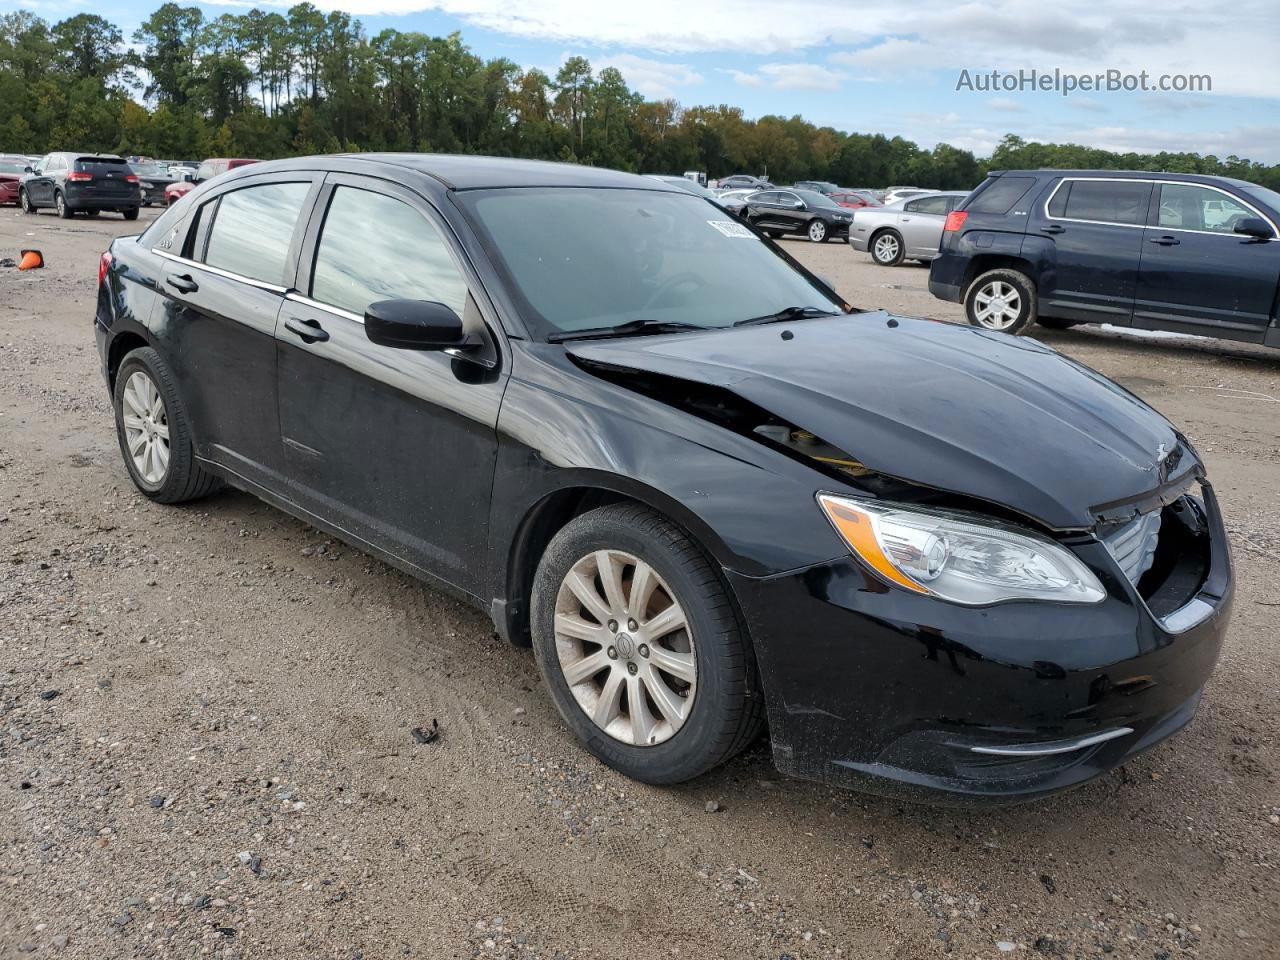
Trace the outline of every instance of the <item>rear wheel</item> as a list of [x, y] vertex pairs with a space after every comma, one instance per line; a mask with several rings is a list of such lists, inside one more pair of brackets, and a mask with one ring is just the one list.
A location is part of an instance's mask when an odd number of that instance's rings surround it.
[[632, 778], [654, 784], [677, 783], [696, 777], [738, 753], [758, 734], [763, 724], [763, 704], [755, 687], [750, 649], [726, 592], [712, 564], [683, 532], [650, 509], [632, 503], [596, 509], [571, 521], [551, 540], [539, 564], [531, 599], [534, 651], [555, 706], [578, 738], [598, 759]]
[[965, 302], [967, 316], [971, 325], [1012, 334], [1022, 333], [1037, 318], [1037, 295], [1035, 286], [1029, 277], [1018, 271], [1006, 269], [995, 269], [981, 275], [970, 285]]
[[139, 214], [139, 208], [136, 207], [121, 211], [124, 219], [130, 221], [138, 220]]
[[64, 196], [60, 191], [55, 194], [55, 207], [58, 216], [63, 219], [70, 219], [73, 215], [73, 211], [67, 204]]
[[122, 362], [116, 376], [113, 400], [119, 445], [130, 477], [144, 495], [161, 503], [177, 503], [202, 497], [216, 489], [220, 481], [196, 463], [186, 414], [171, 369], [153, 348], [143, 347], [130, 352]]
[[19, 200], [21, 209], [24, 214], [32, 215], [36, 213], [37, 209], [32, 202], [26, 190], [19, 191]]
[[826, 223], [819, 219], [814, 219], [808, 225], [806, 231], [806, 235], [811, 242], [820, 243], [825, 243], [829, 238], [829, 229]]
[[895, 266], [902, 262], [904, 254], [904, 247], [901, 236], [895, 231], [891, 230], [885, 230], [873, 236], [870, 245], [870, 250], [873, 261], [882, 266]]

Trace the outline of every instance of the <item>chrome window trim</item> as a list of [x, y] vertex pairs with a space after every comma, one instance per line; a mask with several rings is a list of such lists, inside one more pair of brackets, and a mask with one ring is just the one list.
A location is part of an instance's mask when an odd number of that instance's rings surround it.
[[363, 325], [364, 321], [363, 317], [341, 308], [312, 299], [295, 291], [288, 291], [285, 295], [286, 300], [298, 303], [311, 308], [322, 310], [338, 317]]
[[262, 289], [282, 295], [286, 294], [287, 290], [284, 286], [270, 283], [253, 278], [247, 277], [216, 267], [153, 248], [152, 253], [165, 259], [228, 279], [238, 281]]
[[1267, 242], [1273, 241], [1280, 237], [1280, 231], [1270, 217], [1265, 215], [1250, 203], [1222, 188], [1213, 185], [1186, 181], [1171, 181], [1153, 178], [1063, 177], [1043, 203], [1043, 214], [1046, 220], [1061, 222], [1069, 222], [1142, 229], [1156, 229], [1174, 232], [1182, 232], [1221, 237], [1235, 238], [1242, 235], [1234, 233], [1169, 227], [1146, 224], [1130, 224], [1111, 221], [1100, 221], [1066, 217], [1056, 217], [1050, 214], [1049, 207], [1060, 188], [1068, 182], [1102, 182], [1147, 183], [1156, 185], [1192, 186], [1208, 189], [1222, 194], [1237, 203], [1246, 207], [1271, 227], [1274, 235]]

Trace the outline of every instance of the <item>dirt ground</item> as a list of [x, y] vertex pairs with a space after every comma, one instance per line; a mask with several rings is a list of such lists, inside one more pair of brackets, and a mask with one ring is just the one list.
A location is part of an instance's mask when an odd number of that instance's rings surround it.
[[[449, 958], [855, 958], [1004, 957], [1274, 958], [1280, 956], [1280, 750], [1275, 736], [1280, 709], [1280, 353], [1210, 341], [1140, 340], [1096, 330], [1040, 333], [1044, 340], [1128, 385], [1185, 428], [1207, 459], [1229, 523], [1238, 571], [1238, 599], [1227, 645], [1197, 718], [1184, 733], [1128, 766], [1071, 794], [1026, 807], [986, 813], [917, 807], [780, 778], [763, 743], [712, 775], [673, 790], [629, 783], [578, 749], [541, 690], [531, 654], [496, 641], [486, 618], [243, 494], [225, 493], [181, 509], [154, 505], [133, 491], [120, 460], [91, 333], [97, 261], [110, 236], [138, 230], [113, 216], [67, 222], [0, 209], [0, 259], [40, 246], [50, 266], [32, 274], [0, 267], [0, 892], [0, 957]], [[845, 246], [788, 241], [789, 250], [835, 280], [852, 302], [950, 319], [959, 311], [928, 296], [925, 268], [878, 268]], [[420, 745], [411, 732], [436, 720], [440, 741]]]

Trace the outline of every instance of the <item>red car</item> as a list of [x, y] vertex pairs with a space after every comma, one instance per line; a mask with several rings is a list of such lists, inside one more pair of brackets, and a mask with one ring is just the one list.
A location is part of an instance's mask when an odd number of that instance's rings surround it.
[[25, 174], [28, 164], [25, 158], [0, 157], [0, 205], [9, 204], [17, 205], [19, 201], [19, 182]]
[[255, 163], [262, 162], [256, 159], [245, 159], [211, 158], [202, 162], [192, 180], [188, 181], [182, 181], [169, 185], [165, 190], [165, 199], [167, 204], [171, 205], [192, 190], [197, 185], [235, 168]]
[[882, 205], [867, 195], [856, 192], [841, 192], [828, 195], [830, 199], [842, 207], [856, 209], [881, 206]]

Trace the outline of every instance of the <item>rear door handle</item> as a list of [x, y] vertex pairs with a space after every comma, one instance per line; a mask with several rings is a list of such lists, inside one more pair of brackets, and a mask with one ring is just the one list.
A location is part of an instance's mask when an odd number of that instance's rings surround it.
[[171, 276], [166, 277], [166, 283], [180, 292], [185, 293], [192, 293], [198, 291], [199, 287], [198, 283], [188, 275]]
[[286, 319], [285, 324], [286, 329], [297, 336], [305, 343], [324, 342], [329, 340], [330, 336], [321, 326], [317, 320], [311, 319], [302, 319], [291, 317]]
[[1154, 244], [1165, 246], [1177, 245], [1180, 243], [1180, 239], [1170, 236], [1162, 236], [1160, 237], [1150, 238], [1148, 241]]
[[1040, 228], [1041, 232], [1049, 234], [1059, 234], [1065, 231], [1065, 228], [1060, 225], [1053, 224], [1055, 225], [1050, 225]]

